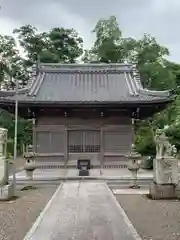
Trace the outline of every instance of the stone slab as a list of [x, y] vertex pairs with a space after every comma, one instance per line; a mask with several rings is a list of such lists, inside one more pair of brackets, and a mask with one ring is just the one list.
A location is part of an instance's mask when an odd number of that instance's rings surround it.
[[152, 199], [156, 200], [161, 199], [172, 199], [176, 198], [176, 186], [172, 184], [160, 185], [162, 184], [151, 183], [150, 185], [149, 192], [150, 196], [151, 194]]
[[37, 240], [41, 239], [46, 240], [66, 240], [70, 239], [77, 240], [91, 240], [95, 239], [102, 240], [141, 240], [140, 236], [139, 236], [123, 210], [117, 202], [114, 196], [107, 186], [105, 182], [89, 182], [78, 181], [74, 182], [66, 182], [58, 189], [53, 198], [34, 224], [32, 228], [23, 240]]
[[148, 189], [114, 189], [113, 192], [114, 194], [119, 195], [147, 195], [149, 193]]

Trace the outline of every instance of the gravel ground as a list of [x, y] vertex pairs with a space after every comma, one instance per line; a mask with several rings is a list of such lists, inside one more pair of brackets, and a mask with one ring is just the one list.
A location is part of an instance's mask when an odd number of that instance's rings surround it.
[[[17, 158], [15, 163], [16, 171], [18, 171], [22, 168], [24, 167], [25, 163], [25, 162], [24, 158], [20, 157], [18, 158]], [[9, 167], [9, 175], [11, 175], [13, 171], [13, 164], [10, 164]], [[13, 162], [13, 160], [10, 161]]]
[[141, 195], [116, 195], [116, 197], [136, 229], [138, 233], [139, 233], [143, 240], [180, 240], [180, 201], [172, 200], [166, 201], [162, 200], [156, 201], [151, 200]]
[[20, 191], [16, 194], [20, 197], [15, 200], [6, 202], [0, 202], [0, 240], [23, 240], [23, 239], [27, 232], [31, 227], [34, 222], [44, 208], [50, 198], [51, 198], [57, 187], [53, 186], [48, 186], [50, 187], [44, 187], [32, 190]]

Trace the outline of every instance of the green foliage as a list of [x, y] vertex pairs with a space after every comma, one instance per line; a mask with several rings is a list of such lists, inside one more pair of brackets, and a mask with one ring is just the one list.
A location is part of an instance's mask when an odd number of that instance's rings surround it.
[[152, 156], [148, 156], [150, 157], [147, 157], [143, 159], [141, 164], [141, 168], [151, 170], [153, 169], [153, 161], [154, 157]]
[[[18, 121], [18, 128], [17, 139], [17, 143], [18, 153], [20, 154], [22, 151], [22, 144], [28, 144], [32, 143], [32, 123], [26, 120], [19, 118]], [[14, 125], [15, 121], [14, 120], [14, 116], [5, 111], [2, 111], [0, 115], [0, 126], [4, 128], [8, 129], [8, 135], [7, 150], [8, 154], [9, 154], [13, 155], [14, 141]]]
[[144, 125], [140, 126], [136, 132], [135, 142], [136, 146], [136, 150], [143, 155], [155, 155], [155, 144], [153, 135], [153, 131], [151, 127], [151, 126], [146, 125], [142, 126]]
[[37, 29], [30, 25], [26, 25], [14, 30], [14, 34], [16, 34], [19, 40], [20, 45], [24, 50], [29, 61], [29, 64], [33, 65], [32, 64], [39, 60], [42, 62], [47, 62], [55, 63], [62, 62], [71, 63], [75, 62], [77, 58], [81, 55], [83, 51], [82, 48], [82, 44], [83, 40], [79, 36], [77, 32], [73, 29], [55, 28], [52, 29], [48, 32], [39, 33]]

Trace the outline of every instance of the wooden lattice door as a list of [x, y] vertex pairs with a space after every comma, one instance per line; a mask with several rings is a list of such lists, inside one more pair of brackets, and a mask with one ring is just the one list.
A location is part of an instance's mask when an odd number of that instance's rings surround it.
[[71, 153], [99, 153], [100, 151], [100, 132], [97, 130], [72, 130], [68, 131], [68, 152]]

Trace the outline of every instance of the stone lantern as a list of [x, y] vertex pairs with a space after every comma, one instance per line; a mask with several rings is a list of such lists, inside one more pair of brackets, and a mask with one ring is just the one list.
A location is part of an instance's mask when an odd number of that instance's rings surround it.
[[140, 154], [135, 151], [135, 146], [136, 145], [132, 144], [132, 148], [130, 154], [128, 155], [129, 161], [128, 166], [128, 170], [131, 171], [132, 176], [132, 180], [130, 185], [130, 189], [131, 188], [137, 189], [141, 187], [139, 185], [138, 187], [137, 180], [137, 174], [139, 169], [139, 165], [138, 162], [141, 156]]
[[26, 173], [27, 180], [33, 180], [33, 173], [36, 168], [36, 165], [34, 160], [35, 154], [32, 149], [32, 147], [33, 146], [29, 145], [28, 150], [24, 155], [25, 160], [26, 158], [26, 163], [24, 167], [24, 169]]

